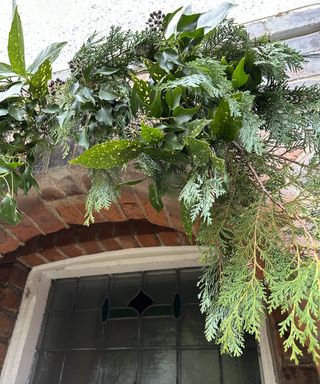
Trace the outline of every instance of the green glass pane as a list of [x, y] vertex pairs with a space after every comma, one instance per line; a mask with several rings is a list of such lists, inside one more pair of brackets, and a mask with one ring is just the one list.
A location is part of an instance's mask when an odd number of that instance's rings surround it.
[[176, 343], [176, 333], [177, 323], [174, 318], [143, 318], [141, 323], [142, 346], [153, 346], [157, 347], [161, 346], [166, 347], [175, 347]]
[[47, 316], [45, 327], [43, 333], [43, 337], [41, 343], [42, 348], [47, 349], [60, 349], [65, 348], [68, 346], [70, 339], [70, 335], [69, 330], [70, 326], [71, 314], [59, 312], [50, 312]]
[[106, 352], [101, 355], [100, 368], [100, 372], [98, 381], [93, 384], [136, 384], [137, 358], [137, 351], [119, 351], [110, 351]]
[[72, 351], [67, 354], [65, 361], [63, 372], [60, 384], [96, 384], [98, 379], [99, 369], [99, 353], [96, 351]]
[[169, 271], [157, 271], [145, 272], [144, 279], [144, 289], [147, 294], [151, 296], [155, 304], [168, 304], [172, 302], [174, 295], [176, 291], [176, 270], [171, 270]]
[[[154, 350], [150, 351], [144, 351], [142, 354], [141, 379], [140, 384], [176, 384], [176, 351], [172, 350]], [[193, 383], [201, 383], [196, 381]]]
[[103, 276], [99, 277], [95, 276], [96, 277], [83, 277], [79, 279], [76, 303], [76, 309], [97, 309], [101, 308], [104, 300], [108, 294], [108, 276]]
[[140, 292], [142, 285], [142, 273], [133, 273], [129, 274], [119, 274], [113, 275], [111, 279], [110, 294], [111, 299], [110, 304], [112, 308], [117, 307], [127, 307], [129, 302]]
[[33, 377], [30, 383], [33, 384], [55, 384], [59, 383], [59, 380], [63, 363], [64, 354], [59, 352], [53, 353], [55, 352], [39, 352], [36, 363]]
[[202, 271], [198, 268], [188, 268], [179, 270], [179, 289], [182, 294], [182, 300], [184, 304], [191, 303], [198, 303], [199, 288], [197, 286], [198, 281]]
[[223, 383], [226, 384], [234, 384], [235, 382], [238, 384], [261, 384], [259, 365], [259, 363], [256, 349], [246, 348], [242, 356], [238, 358], [234, 358], [224, 355], [221, 357], [222, 361]]
[[[219, 357], [219, 352], [215, 350], [181, 350], [181, 382], [184, 384], [193, 384], [197, 383], [206, 384], [221, 384], [220, 378]], [[238, 380], [232, 383], [234, 384], [238, 384]], [[249, 381], [247, 384], [251, 384]]]
[[52, 282], [52, 284], [49, 295], [49, 299], [47, 305], [47, 310], [54, 311], [70, 311], [73, 309], [77, 288], [77, 279], [57, 279]]
[[74, 312], [72, 319], [72, 323], [70, 331], [70, 348], [97, 348], [102, 336], [102, 325], [100, 317], [100, 310], [79, 311]]
[[119, 319], [115, 320], [111, 320], [107, 321], [104, 325], [104, 330], [103, 347], [108, 348], [124, 348], [133, 347], [137, 346], [138, 340], [138, 319]]
[[187, 306], [185, 304], [182, 308], [181, 323], [181, 344], [184, 345], [196, 346], [197, 345], [210, 345], [205, 338], [204, 334], [205, 318], [201, 313], [198, 305]]

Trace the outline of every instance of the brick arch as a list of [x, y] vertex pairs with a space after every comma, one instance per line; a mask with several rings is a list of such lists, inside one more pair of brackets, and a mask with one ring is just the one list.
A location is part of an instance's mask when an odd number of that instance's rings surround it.
[[[37, 178], [40, 189], [39, 193], [33, 191], [27, 196], [19, 196], [18, 203], [23, 215], [22, 222], [16, 226], [0, 224], [0, 252], [3, 256], [24, 246], [30, 240], [39, 236], [45, 236], [60, 231], [69, 229], [76, 225], [81, 226], [84, 220], [86, 195], [90, 187], [90, 180], [85, 169], [73, 166], [64, 165], [51, 168], [45, 172], [38, 174]], [[155, 225], [173, 229], [182, 233], [183, 229], [179, 212], [177, 199], [164, 199], [165, 207], [159, 214], [150, 204], [147, 193], [148, 189], [147, 181], [134, 187], [124, 189], [118, 202], [112, 205], [109, 210], [103, 210], [95, 215], [95, 222], [99, 224], [104, 223], [120, 223], [132, 220], [143, 220]], [[127, 172], [126, 179], [135, 179], [142, 175], [132, 172]]]

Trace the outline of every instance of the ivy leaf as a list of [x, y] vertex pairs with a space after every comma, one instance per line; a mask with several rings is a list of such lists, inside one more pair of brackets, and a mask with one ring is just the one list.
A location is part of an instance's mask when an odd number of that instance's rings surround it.
[[149, 199], [153, 208], [154, 208], [159, 212], [162, 210], [164, 206], [160, 195], [158, 189], [155, 184], [150, 184], [149, 187]]
[[22, 174], [21, 173], [19, 185], [23, 190], [25, 195], [32, 187], [34, 187], [37, 189], [39, 189], [38, 183], [32, 174], [32, 168], [29, 166], [27, 166]]
[[37, 72], [40, 66], [47, 60], [49, 60], [51, 64], [57, 59], [61, 51], [67, 43], [68, 42], [61, 42], [57, 43], [53, 43], [48, 46], [38, 54], [38, 55], [34, 61], [28, 68], [28, 72], [33, 74]]
[[50, 80], [52, 76], [52, 72], [51, 63], [49, 59], [47, 59], [39, 66], [37, 72], [31, 77], [30, 82], [30, 91], [34, 97], [39, 98], [39, 99], [45, 96], [48, 92], [48, 88], [47, 84], [49, 80]]
[[185, 137], [185, 145], [194, 163], [199, 166], [203, 166], [208, 165], [211, 161], [215, 167], [220, 171], [224, 171], [224, 160], [216, 156], [206, 141], [201, 140], [191, 137]]
[[70, 161], [71, 164], [77, 164], [85, 166], [89, 168], [100, 169], [107, 169], [112, 168], [117, 166], [121, 166], [127, 163], [131, 160], [138, 156], [143, 150], [144, 146], [141, 142], [136, 141], [124, 140], [114, 140], [102, 144], [98, 144], [92, 147], [86, 151], [78, 157]]
[[198, 136], [206, 126], [210, 124], [212, 121], [213, 120], [201, 119], [197, 119], [186, 123], [185, 126], [187, 128], [186, 135], [194, 138]]
[[95, 117], [98, 122], [103, 123], [110, 125], [112, 125], [113, 121], [113, 117], [112, 115], [111, 108], [102, 107], [102, 108], [98, 110], [95, 114]]
[[80, 146], [85, 149], [88, 149], [90, 144], [86, 129], [84, 128], [79, 132], [77, 141]]
[[13, 85], [8, 89], [6, 91], [0, 92], [0, 102], [1, 102], [6, 99], [12, 97], [21, 95], [20, 94], [20, 92], [23, 85], [21, 84], [23, 83], [17, 83]]
[[231, 8], [235, 6], [236, 5], [226, 2], [225, 2], [214, 8], [212, 9], [200, 15], [200, 16], [197, 23], [197, 28], [203, 28], [205, 29], [205, 33], [207, 33], [213, 29], [220, 24], [220, 23], [226, 16]]
[[68, 111], [65, 111], [61, 114], [56, 117], [59, 125], [61, 128], [65, 125], [64, 124], [68, 123], [74, 114], [74, 111], [70, 110], [66, 110]]
[[173, 110], [177, 107], [179, 106], [182, 93], [182, 89], [179, 87], [175, 87], [177, 88], [169, 89], [168, 89], [165, 95], [165, 99], [167, 103], [171, 110]]
[[14, 15], [9, 34], [8, 43], [8, 54], [11, 66], [13, 71], [18, 74], [25, 76], [26, 74], [25, 60], [24, 47], [24, 42], [22, 26], [20, 17], [17, 6], [14, 11]]
[[8, 111], [9, 115], [13, 117], [15, 120], [19, 121], [23, 121], [25, 116], [26, 110], [22, 108], [19, 108], [11, 106], [8, 109]]
[[156, 128], [150, 127], [142, 123], [141, 126], [141, 136], [144, 141], [148, 144], [154, 144], [159, 142], [164, 138], [164, 134], [162, 130]]
[[100, 88], [98, 96], [101, 100], [109, 101], [117, 99], [119, 96], [120, 95], [114, 92], [114, 91], [110, 89], [110, 87], [105, 85]]
[[8, 110], [6, 109], [0, 108], [0, 117], [3, 116], [7, 115], [8, 114]]
[[8, 196], [8, 195], [4, 197], [0, 203], [0, 219], [9, 224], [14, 225], [18, 224], [21, 220], [22, 216], [20, 212], [17, 209], [17, 207], [16, 200], [10, 196]]
[[249, 76], [249, 75], [245, 73], [244, 69], [245, 61], [245, 57], [243, 57], [239, 62], [232, 74], [232, 84], [235, 89], [237, 89], [243, 86], [248, 82]]
[[183, 63], [180, 59], [178, 52], [171, 48], [168, 48], [161, 52], [157, 52], [155, 56], [155, 58], [158, 63], [160, 67], [168, 73], [173, 69], [174, 65], [174, 64], [179, 66], [184, 64]]
[[91, 104], [95, 105], [95, 100], [93, 96], [93, 90], [87, 87], [84, 87], [74, 96], [76, 100], [83, 104], [86, 103], [90, 102]]

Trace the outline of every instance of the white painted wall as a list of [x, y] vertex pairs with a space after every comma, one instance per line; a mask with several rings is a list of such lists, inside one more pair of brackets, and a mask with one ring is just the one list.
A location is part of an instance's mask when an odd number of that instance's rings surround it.
[[[126, 28], [137, 29], [143, 28], [150, 12], [160, 9], [166, 12], [172, 11], [181, 5], [192, 4], [194, 9], [202, 11], [212, 7], [221, 0], [175, 0], [142, 0], [26, 0], [16, 0], [22, 19], [25, 35], [27, 62], [29, 64], [39, 51], [52, 42], [68, 41], [68, 46], [64, 48], [63, 53], [54, 66], [55, 71], [67, 69], [67, 63], [86, 38], [95, 31], [104, 32], [113, 24], [121, 25]], [[266, 17], [297, 8], [319, 3], [319, 0], [228, 0], [239, 5], [229, 13], [239, 22], [246, 22]], [[12, 4], [12, 0], [0, 0], [0, 61], [7, 61], [6, 54], [7, 35], [10, 27]]]

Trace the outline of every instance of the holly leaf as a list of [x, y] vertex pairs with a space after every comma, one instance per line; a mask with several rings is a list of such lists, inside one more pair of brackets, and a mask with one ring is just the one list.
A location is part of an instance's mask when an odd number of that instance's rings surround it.
[[100, 169], [107, 169], [112, 168], [118, 166], [122, 166], [138, 156], [142, 152], [145, 145], [140, 142], [136, 141], [124, 140], [114, 140], [102, 144], [98, 144], [92, 147], [86, 151], [76, 158], [70, 161], [71, 164], [83, 165], [89, 168]]
[[17, 73], [17, 74], [25, 76], [26, 74], [25, 59], [24, 46], [24, 42], [22, 26], [20, 17], [17, 6], [15, 9], [8, 40], [8, 54], [10, 62], [13, 72]]

